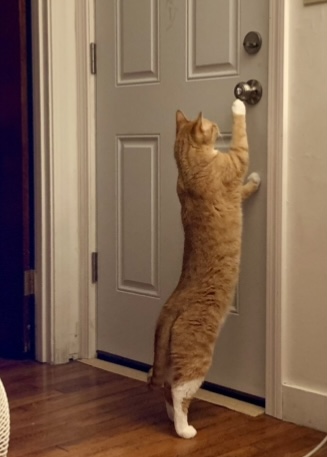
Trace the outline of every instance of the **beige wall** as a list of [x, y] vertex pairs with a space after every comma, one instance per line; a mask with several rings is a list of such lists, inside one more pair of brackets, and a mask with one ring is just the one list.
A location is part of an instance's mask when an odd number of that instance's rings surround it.
[[[287, 124], [285, 131], [286, 138], [287, 170], [286, 207], [285, 297], [283, 309], [283, 357], [284, 405], [286, 416], [293, 419], [295, 409], [298, 415], [302, 405], [295, 404], [307, 393], [314, 395], [317, 402], [327, 408], [327, 201], [327, 3], [304, 7], [302, 0], [286, 0], [287, 10], [287, 31], [286, 98]], [[327, 413], [322, 412], [317, 420], [307, 408], [315, 402], [313, 398], [307, 406], [303, 405], [303, 422], [327, 430]], [[299, 395], [292, 395], [297, 391]]]

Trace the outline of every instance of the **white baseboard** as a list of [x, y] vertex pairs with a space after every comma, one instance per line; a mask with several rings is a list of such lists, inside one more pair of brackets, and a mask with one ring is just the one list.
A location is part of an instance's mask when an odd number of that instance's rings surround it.
[[[254, 417], [264, 414], [264, 409], [258, 406], [254, 405], [235, 399], [224, 396], [223, 395], [207, 391], [203, 389], [199, 389], [196, 398], [245, 414]], [[143, 372], [130, 368], [98, 359], [92, 358], [94, 359], [81, 359], [79, 361], [88, 365], [114, 373], [137, 380], [145, 382], [147, 381], [147, 374]]]
[[306, 426], [325, 432], [327, 432], [327, 394], [320, 393], [297, 387], [298, 386], [283, 385], [282, 393], [283, 401], [283, 420]]

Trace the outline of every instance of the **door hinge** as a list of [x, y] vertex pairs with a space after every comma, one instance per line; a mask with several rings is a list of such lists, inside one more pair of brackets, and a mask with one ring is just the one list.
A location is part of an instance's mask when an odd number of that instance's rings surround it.
[[35, 282], [35, 271], [33, 270], [25, 270], [24, 273], [24, 297], [34, 295], [35, 287], [34, 288]]
[[90, 68], [91, 74], [95, 75], [97, 70], [96, 51], [96, 43], [92, 42], [91, 44], [90, 42]]
[[96, 283], [98, 279], [98, 253], [96, 252], [92, 252], [91, 257], [91, 275], [92, 283]]

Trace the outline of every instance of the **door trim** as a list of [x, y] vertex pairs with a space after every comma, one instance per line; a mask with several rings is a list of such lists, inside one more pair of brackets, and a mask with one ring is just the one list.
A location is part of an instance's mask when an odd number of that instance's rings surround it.
[[269, 15], [270, 19], [269, 28], [268, 113], [267, 158], [267, 236], [266, 317], [266, 413], [278, 418], [282, 418], [282, 306], [284, 290], [283, 277], [283, 268], [285, 264], [284, 253], [284, 220], [285, 184], [286, 174], [284, 134], [285, 124], [287, 117], [285, 111], [285, 96], [284, 92], [285, 68], [285, 0], [269, 0]]
[[95, 104], [96, 98], [95, 75], [91, 74], [90, 49], [90, 43], [95, 42], [95, 5], [94, 0], [76, 0], [76, 40], [77, 90], [78, 94], [77, 113], [78, 118], [79, 176], [79, 246], [81, 258], [79, 280], [80, 287], [79, 294], [80, 298], [79, 313], [80, 317], [79, 324], [80, 341], [79, 358], [90, 358], [96, 356], [96, 306], [97, 302], [96, 291], [96, 285], [92, 283], [92, 270], [91, 253], [96, 251], [96, 129], [96, 119]]
[[49, 195], [50, 189], [50, 182], [48, 158], [45, 152], [49, 145], [49, 134], [50, 124], [48, 88], [47, 51], [47, 33], [45, 7], [43, 1], [31, 2], [32, 26], [33, 104], [34, 165], [35, 217], [35, 325], [35, 356], [38, 361], [42, 362], [51, 361], [51, 336], [53, 329], [50, 329], [51, 318], [50, 279], [49, 264], [51, 231], [49, 226], [50, 212], [50, 199]]
[[35, 157], [35, 218], [36, 234], [35, 238], [36, 262], [36, 359], [43, 362], [62, 363], [78, 357], [89, 357], [95, 354], [95, 286], [91, 284], [90, 254], [95, 248], [95, 159], [94, 106], [94, 81], [89, 78], [88, 65], [88, 42], [92, 33], [92, 0], [74, 0], [66, 2], [35, 0], [32, 4], [33, 74]]
[[[73, 357], [93, 357], [96, 349], [96, 287], [91, 284], [89, 255], [96, 245], [95, 208], [95, 81], [89, 70], [88, 44], [94, 37], [94, 0], [74, 0], [65, 4], [68, 11], [60, 11], [57, 0], [36, 0], [33, 4], [34, 90], [34, 108], [36, 175], [36, 298], [37, 302], [36, 329], [37, 358], [41, 361], [64, 362]], [[284, 159], [285, 100], [284, 94], [285, 0], [270, 0], [270, 11], [268, 121], [267, 232], [267, 303], [266, 356], [266, 412], [280, 418], [282, 411], [282, 359], [281, 355], [282, 337], [283, 268], [285, 264], [283, 257], [284, 225], [285, 164]], [[76, 87], [75, 108], [64, 114], [58, 105], [65, 102], [67, 78], [71, 78]], [[59, 221], [63, 213], [70, 215], [67, 231], [72, 240], [77, 236], [76, 253], [72, 246], [67, 246], [63, 239], [64, 229]], [[68, 180], [72, 178], [75, 184], [75, 192], [69, 198], [61, 189], [63, 176], [58, 171], [63, 171]], [[57, 39], [71, 46], [65, 46], [65, 71], [58, 70], [60, 60], [57, 56], [58, 50]], [[58, 147], [56, 139], [59, 134], [72, 153], [67, 157], [67, 149]], [[58, 168], [61, 162], [67, 162], [67, 169], [76, 171], [76, 179], [64, 170]], [[77, 133], [74, 137], [65, 127], [67, 120]], [[70, 267], [68, 279], [60, 266], [64, 266], [66, 261]], [[70, 288], [64, 287], [68, 280]]]

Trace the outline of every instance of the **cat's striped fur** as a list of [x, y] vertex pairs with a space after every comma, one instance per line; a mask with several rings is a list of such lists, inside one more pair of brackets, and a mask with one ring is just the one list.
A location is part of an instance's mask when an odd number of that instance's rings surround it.
[[259, 176], [255, 173], [249, 176], [247, 182], [243, 184], [248, 167], [248, 143], [246, 130], [245, 107], [241, 101], [235, 100], [232, 107], [233, 117], [232, 142], [228, 153], [222, 153], [214, 149], [219, 130], [217, 125], [199, 115], [195, 121], [189, 121], [180, 110], [176, 114], [176, 127], [175, 157], [179, 173], [177, 187], [185, 236], [182, 272], [178, 285], [162, 309], [157, 324], [155, 335], [155, 351], [153, 368], [149, 375], [149, 386], [164, 386], [168, 414], [175, 424], [175, 428], [178, 435], [185, 438], [191, 438], [196, 434], [196, 430], [188, 424], [187, 416], [189, 403], [202, 383], [211, 364], [215, 343], [221, 328], [229, 312], [239, 274], [242, 227], [242, 201], [258, 189], [260, 182]]

